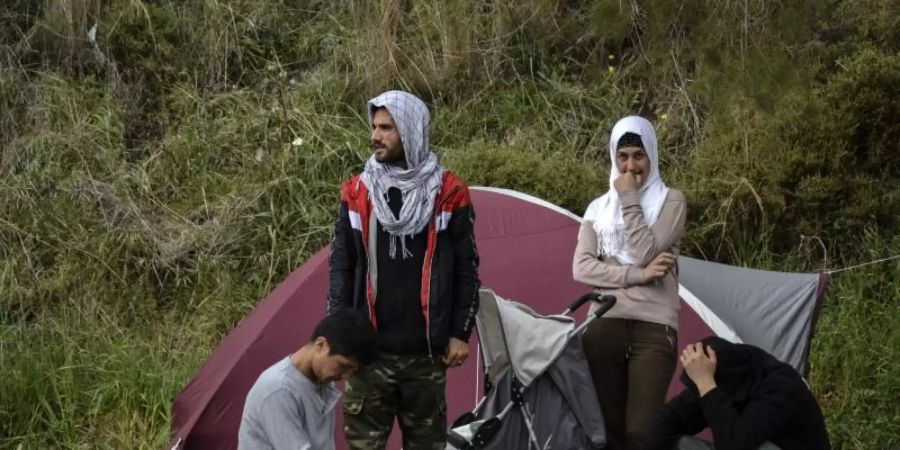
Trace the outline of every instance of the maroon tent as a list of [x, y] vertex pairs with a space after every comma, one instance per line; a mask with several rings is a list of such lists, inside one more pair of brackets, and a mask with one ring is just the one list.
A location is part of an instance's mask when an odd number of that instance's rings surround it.
[[[313, 256], [264, 299], [223, 341], [174, 401], [172, 417], [172, 449], [236, 449], [238, 430], [245, 396], [261, 371], [303, 345], [324, 313], [328, 279], [328, 258], [330, 250], [326, 247]], [[805, 370], [814, 319], [826, 282], [817, 274], [793, 274], [736, 268], [687, 258], [679, 258], [682, 307], [679, 334], [680, 347], [714, 333], [731, 340], [755, 344], [766, 349], [801, 370]], [[484, 287], [489, 287], [502, 296], [529, 305], [540, 314], [555, 314], [563, 311], [572, 300], [589, 289], [572, 280], [571, 266], [580, 217], [549, 203], [514, 191], [473, 187], [471, 194], [477, 214], [476, 236], [481, 262], [479, 274]], [[448, 420], [472, 409], [481, 392], [476, 340], [472, 338], [473, 354], [463, 366], [448, 372], [447, 391]], [[335, 430], [338, 448], [345, 448], [340, 415]], [[395, 428], [388, 448], [400, 448], [399, 432]], [[681, 390], [679, 383], [673, 383], [670, 394]]]

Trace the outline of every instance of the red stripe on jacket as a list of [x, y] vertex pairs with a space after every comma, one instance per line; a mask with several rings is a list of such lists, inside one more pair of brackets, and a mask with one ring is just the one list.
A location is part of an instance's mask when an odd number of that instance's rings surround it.
[[[430, 283], [433, 261], [433, 257], [437, 240], [437, 231], [436, 222], [443, 212], [451, 213], [455, 210], [464, 207], [469, 206], [471, 202], [467, 187], [463, 180], [450, 171], [445, 171], [442, 178], [441, 189], [435, 200], [435, 208], [428, 226], [427, 246], [422, 273], [421, 294], [420, 302], [426, 323], [426, 337], [430, 344]], [[369, 236], [369, 224], [371, 219], [372, 209], [371, 204], [368, 199], [369, 194], [368, 187], [362, 182], [361, 175], [356, 175], [343, 183], [342, 188], [341, 201], [346, 203], [350, 214], [359, 214], [360, 228], [364, 251], [368, 262]], [[370, 319], [373, 325], [377, 330], [377, 323], [375, 311], [375, 290], [368, 272], [371, 262], [367, 263], [366, 284], [366, 293]]]

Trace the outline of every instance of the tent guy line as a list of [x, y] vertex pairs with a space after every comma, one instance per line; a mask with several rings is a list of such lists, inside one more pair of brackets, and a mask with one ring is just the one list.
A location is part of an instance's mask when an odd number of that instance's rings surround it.
[[855, 269], [870, 265], [876, 264], [893, 260], [900, 259], [900, 255], [896, 255], [876, 260], [847, 267], [838, 269], [834, 269], [825, 271], [822, 272], [829, 275], [836, 273], [838, 273]]

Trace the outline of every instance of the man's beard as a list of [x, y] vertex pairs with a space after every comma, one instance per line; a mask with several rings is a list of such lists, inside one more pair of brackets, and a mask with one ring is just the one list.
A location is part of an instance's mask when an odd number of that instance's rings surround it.
[[[398, 150], [392, 150], [381, 144], [372, 144], [371, 148], [375, 157], [378, 162], [383, 164], [402, 165], [405, 161], [405, 159], [402, 152]], [[382, 155], [379, 157], [379, 153]]]

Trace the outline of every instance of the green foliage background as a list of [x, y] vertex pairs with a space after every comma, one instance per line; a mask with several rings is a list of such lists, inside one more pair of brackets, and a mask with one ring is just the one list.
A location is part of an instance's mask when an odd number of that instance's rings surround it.
[[[274, 286], [328, 240], [341, 180], [360, 168], [368, 153], [364, 100], [390, 87], [415, 91], [433, 108], [433, 141], [445, 164], [472, 183], [523, 190], [579, 213], [606, 188], [608, 131], [619, 117], [637, 112], [657, 124], [664, 180], [686, 193], [690, 207], [685, 254], [740, 265], [795, 271], [833, 268], [900, 254], [900, 6], [892, 0], [764, 1], [560, 0], [334, 0], [8, 0], [0, 11], [0, 448], [159, 448], [166, 444], [171, 400], [224, 334]], [[900, 331], [900, 264], [897, 260], [848, 272], [834, 279], [819, 324], [812, 357], [812, 386], [824, 407], [834, 447], [851, 449], [900, 447]]]

